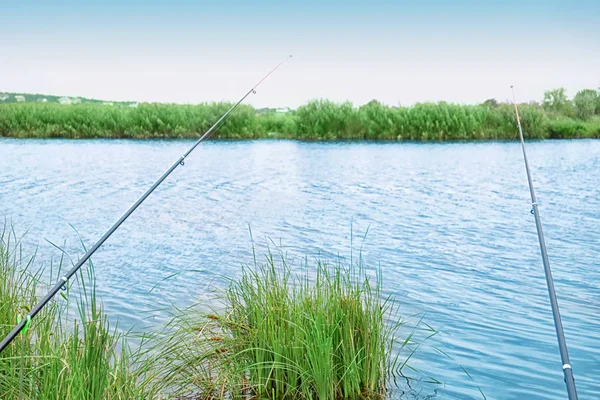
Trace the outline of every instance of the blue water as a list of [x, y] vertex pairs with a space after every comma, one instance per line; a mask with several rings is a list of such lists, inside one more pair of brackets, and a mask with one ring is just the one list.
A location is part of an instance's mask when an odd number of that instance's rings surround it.
[[[425, 342], [411, 362], [423, 374], [421, 383], [413, 384], [423, 394], [442, 399], [482, 399], [479, 389], [490, 399], [566, 399], [555, 335], [520, 148], [517, 143], [437, 144], [360, 143], [307, 143], [288, 141], [248, 141], [244, 142], [212, 142], [201, 145], [93, 257], [101, 296], [111, 319], [125, 329], [144, 329], [163, 318], [155, 309], [167, 300], [184, 306], [225, 286], [224, 276], [238, 276], [241, 263], [252, 263], [249, 225], [259, 254], [269, 247], [286, 252], [291, 258], [349, 256], [352, 231], [355, 253], [361, 247], [367, 263], [384, 271], [384, 290], [397, 296], [403, 315], [422, 318], [440, 333]], [[5, 140], [0, 140], [0, 213], [15, 225], [17, 232], [27, 231], [25, 247], [39, 246], [37, 261], [47, 262], [59, 254], [46, 240], [63, 246], [74, 259], [83, 254], [73, 225], [89, 247], [189, 145], [189, 141], [119, 141]], [[531, 142], [527, 145], [578, 391], [582, 399], [600, 399], [600, 140]], [[427, 384], [428, 375], [444, 384]]]

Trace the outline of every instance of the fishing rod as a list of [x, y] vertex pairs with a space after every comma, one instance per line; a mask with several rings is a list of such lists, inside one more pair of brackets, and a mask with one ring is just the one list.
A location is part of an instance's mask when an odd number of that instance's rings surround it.
[[531, 213], [534, 215], [545, 274], [553, 316], [559, 347], [562, 363], [562, 368], [567, 389], [569, 400], [578, 400], [571, 363], [570, 362], [560, 314], [551, 271], [545, 243], [539, 211], [525, 148], [525, 144], [515, 94], [513, 86], [511, 86], [515, 111], [521, 143], [524, 160], [531, 197], [532, 205]]
[[43, 298], [13, 329], [0, 343], [0, 354], [11, 342], [30, 322], [56, 294], [81, 267], [141, 204], [178, 166], [183, 166], [186, 158], [197, 146], [211, 135], [217, 128], [249, 95], [256, 93], [256, 88], [292, 56], [290, 55], [283, 60], [258, 82], [213, 125], [154, 183], [119, 219], [83, 256], [64, 276], [62, 276], [52, 288]]

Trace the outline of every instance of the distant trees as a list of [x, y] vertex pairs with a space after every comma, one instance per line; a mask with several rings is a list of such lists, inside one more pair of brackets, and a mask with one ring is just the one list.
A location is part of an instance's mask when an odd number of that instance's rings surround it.
[[585, 89], [578, 92], [575, 96], [573, 100], [575, 107], [577, 116], [581, 119], [586, 120], [590, 118], [600, 110], [597, 110], [599, 96], [596, 90], [589, 89]]
[[577, 92], [572, 101], [568, 98], [564, 88], [560, 88], [544, 92], [543, 109], [552, 115], [556, 118], [567, 117], [571, 118], [575, 117], [581, 120], [588, 120], [596, 115], [600, 115], [600, 92], [593, 89], [584, 89]]
[[570, 102], [563, 87], [558, 89], [551, 90], [544, 92], [543, 106], [544, 110], [553, 113], [559, 114], [566, 115], [570, 114], [572, 107]]
[[483, 105], [490, 108], [494, 108], [498, 107], [498, 103], [499, 104], [497, 100], [493, 98], [492, 98], [484, 101], [482, 104]]

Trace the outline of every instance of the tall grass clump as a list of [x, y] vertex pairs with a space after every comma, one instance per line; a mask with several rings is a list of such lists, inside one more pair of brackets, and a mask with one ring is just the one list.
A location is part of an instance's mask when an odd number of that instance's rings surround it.
[[297, 138], [310, 140], [321, 139], [327, 140], [344, 138], [347, 139], [363, 139], [362, 126], [358, 115], [351, 102], [345, 102], [340, 104], [327, 100], [314, 100], [305, 105], [299, 107], [294, 116], [297, 126]]
[[554, 120], [550, 120], [548, 129], [550, 138], [562, 139], [583, 138], [600, 138], [600, 116], [587, 121], [583, 121], [569, 118]]
[[371, 278], [362, 265], [344, 266], [340, 263], [330, 264], [318, 261], [310, 274], [293, 274], [284, 259], [277, 263], [270, 255], [265, 265], [244, 268], [240, 279], [231, 282], [223, 298], [224, 302], [220, 310], [208, 315], [190, 309], [180, 310], [169, 324], [167, 333], [157, 348], [158, 390], [175, 394], [187, 399], [311, 399], [328, 400], [351, 399], [382, 399], [388, 391], [391, 378], [401, 371], [400, 352], [393, 352], [394, 346], [408, 343], [397, 340], [398, 329], [402, 324], [391, 299], [382, 299], [380, 274]]
[[[111, 329], [96, 294], [91, 266], [86, 274], [80, 274], [79, 279], [82, 288], [79, 294], [67, 290], [56, 300], [51, 301], [31, 322], [28, 330], [20, 334], [0, 355], [0, 399], [95, 399], [144, 399], [142, 380], [133, 367], [136, 356], [127, 347], [122, 336]], [[44, 293], [47, 287], [42, 282], [48, 271], [34, 270], [33, 265], [34, 257], [24, 258], [16, 234], [5, 232], [0, 234], [0, 336], [4, 337], [15, 325], [18, 315], [25, 315]], [[74, 320], [68, 319], [69, 302], [76, 302], [78, 311]], [[59, 272], [51, 268], [50, 276]]]

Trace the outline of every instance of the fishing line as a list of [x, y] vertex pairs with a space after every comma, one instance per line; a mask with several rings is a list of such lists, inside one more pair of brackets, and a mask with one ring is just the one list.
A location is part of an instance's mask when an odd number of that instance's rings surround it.
[[183, 166], [186, 158], [199, 144], [209, 137], [226, 118], [251, 94], [255, 94], [257, 87], [291, 57], [291, 55], [283, 60], [259, 81], [212, 126], [160, 177], [119, 219], [82, 257], [65, 275], [61, 277], [58, 281], [42, 299], [39, 303], [35, 305], [27, 315], [13, 329], [0, 343], [0, 353], [8, 346], [21, 331], [43, 308], [56, 294], [81, 267], [139, 206], [179, 165]]
[[569, 400], [578, 400], [572, 369], [569, 358], [561, 319], [551, 271], [545, 243], [539, 211], [525, 148], [525, 144], [514, 89], [511, 85], [513, 100], [521, 142], [524, 161], [526, 169], [532, 204], [532, 208], [531, 213], [534, 215], [542, 258], [554, 321], [562, 363], [562, 368], [567, 389]]

